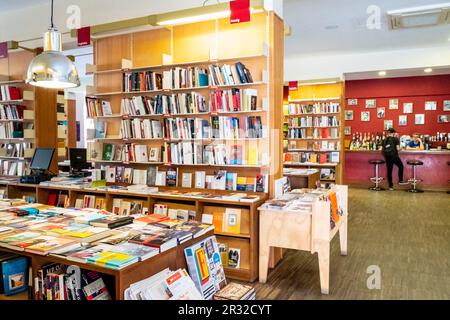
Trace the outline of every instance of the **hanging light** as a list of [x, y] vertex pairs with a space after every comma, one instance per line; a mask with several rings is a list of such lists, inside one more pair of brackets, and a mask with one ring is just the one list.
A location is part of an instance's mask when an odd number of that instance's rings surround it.
[[53, 0], [51, 2], [51, 25], [49, 29], [44, 35], [44, 52], [34, 58], [31, 62], [28, 68], [26, 83], [39, 87], [61, 89], [78, 87], [80, 84], [78, 73], [73, 62], [62, 53], [62, 43], [61, 34], [58, 32], [53, 23]]

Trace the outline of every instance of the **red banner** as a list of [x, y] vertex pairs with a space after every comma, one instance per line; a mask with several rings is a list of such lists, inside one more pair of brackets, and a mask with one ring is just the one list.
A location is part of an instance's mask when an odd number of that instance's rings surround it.
[[298, 81], [290, 81], [289, 84], [289, 90], [292, 91], [297, 91], [298, 89]]
[[90, 27], [85, 27], [78, 29], [77, 36], [78, 34], [78, 47], [81, 47], [90, 45], [91, 41], [91, 32]]
[[232, 0], [234, 1], [230, 1], [230, 9], [231, 13], [230, 18], [230, 22], [231, 24], [244, 22], [249, 22], [250, 20], [250, 0]]
[[7, 58], [8, 56], [8, 46], [7, 42], [1, 42], [0, 45], [0, 59]]

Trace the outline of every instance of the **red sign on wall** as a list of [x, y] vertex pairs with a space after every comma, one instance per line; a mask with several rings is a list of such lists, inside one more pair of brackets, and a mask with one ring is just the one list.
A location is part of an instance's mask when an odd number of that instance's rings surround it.
[[298, 89], [298, 81], [290, 81], [289, 84], [289, 90], [292, 91], [297, 91]]
[[234, 1], [230, 1], [230, 9], [231, 13], [230, 18], [230, 22], [231, 24], [244, 22], [249, 22], [250, 20], [250, 0], [232, 0]]
[[8, 46], [7, 42], [1, 42], [0, 45], [0, 59], [7, 58], [8, 56]]
[[85, 27], [78, 29], [77, 36], [78, 34], [78, 47], [81, 47], [90, 45], [91, 41], [91, 32], [90, 27]]

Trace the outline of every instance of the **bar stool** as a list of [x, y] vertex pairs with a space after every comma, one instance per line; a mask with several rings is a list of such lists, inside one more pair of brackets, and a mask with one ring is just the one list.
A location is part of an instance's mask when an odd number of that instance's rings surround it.
[[423, 164], [423, 162], [419, 160], [409, 160], [408, 159], [407, 164], [413, 166], [413, 178], [412, 178], [407, 181], [411, 184], [411, 188], [405, 191], [415, 193], [421, 193], [425, 191], [417, 189], [417, 186], [422, 180], [417, 179], [416, 172], [416, 171], [417, 166], [422, 166]]
[[383, 191], [384, 189], [379, 186], [382, 181], [384, 180], [383, 177], [379, 177], [379, 165], [383, 164], [386, 162], [384, 160], [376, 159], [372, 160], [369, 160], [369, 164], [375, 165], [375, 177], [369, 179], [374, 183], [374, 186], [370, 188], [369, 189], [373, 191]]
[[[450, 167], [450, 161], [449, 161], [447, 163]], [[448, 194], [450, 194], [450, 191], [447, 191]], [[449, 182], [450, 184], [450, 179]]]

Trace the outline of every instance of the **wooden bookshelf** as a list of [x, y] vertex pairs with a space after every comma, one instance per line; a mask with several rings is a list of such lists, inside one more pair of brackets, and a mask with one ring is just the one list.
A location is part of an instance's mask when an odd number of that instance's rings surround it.
[[[325, 183], [332, 183], [341, 184], [343, 180], [344, 142], [344, 114], [343, 85], [340, 81], [334, 84], [327, 84], [307, 85], [299, 86], [298, 91], [289, 91], [289, 98], [284, 104], [291, 105], [304, 106], [328, 103], [339, 103], [339, 111], [328, 111], [296, 113], [289, 113], [287, 109], [284, 112], [284, 125], [287, 130], [303, 129], [307, 136], [303, 138], [291, 138], [286, 134], [284, 146], [285, 146], [284, 153], [296, 153], [300, 157], [303, 152], [310, 155], [315, 154], [322, 156], [328, 154], [329, 159], [332, 152], [339, 152], [339, 162], [335, 163], [325, 163], [297, 162], [287, 161], [285, 156], [284, 167], [317, 168], [320, 172], [322, 168], [335, 170], [334, 178], [322, 178], [321, 181]], [[291, 121], [295, 119], [311, 118], [313, 119], [327, 116], [335, 118], [339, 123], [338, 125], [326, 125], [328, 126], [309, 124], [304, 126], [298, 125], [290, 125]], [[329, 130], [331, 132], [332, 128], [337, 131], [337, 137], [313, 137], [313, 131]], [[334, 148], [329, 150], [320, 148], [322, 143], [335, 143]]]

